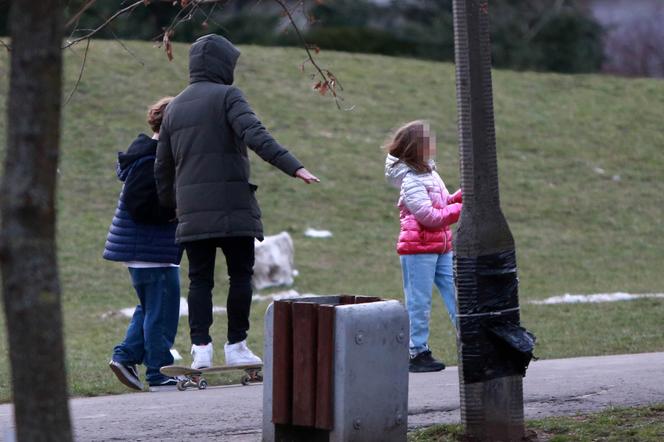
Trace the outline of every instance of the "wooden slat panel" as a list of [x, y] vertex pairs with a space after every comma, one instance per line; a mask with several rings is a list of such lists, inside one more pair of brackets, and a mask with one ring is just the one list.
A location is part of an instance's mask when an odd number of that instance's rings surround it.
[[316, 402], [316, 412], [315, 427], [320, 429], [333, 430], [333, 386], [334, 350], [334, 325], [335, 309], [333, 305], [320, 305], [318, 308], [318, 328], [317, 351]]
[[381, 301], [383, 300], [379, 297], [367, 296], [356, 296], [355, 299], [355, 304], [368, 303]]
[[341, 295], [339, 300], [341, 305], [354, 304], [355, 304], [355, 301], [356, 297], [352, 295], [348, 295], [345, 294]]
[[293, 390], [292, 423], [296, 425], [313, 427], [315, 423], [316, 389], [316, 373], [317, 321], [317, 305], [313, 303], [299, 302], [292, 302], [293, 343]]
[[292, 315], [291, 302], [287, 301], [274, 301], [274, 308], [273, 360], [273, 394], [272, 421], [276, 424], [290, 424], [292, 417], [292, 386], [293, 372], [292, 323]]

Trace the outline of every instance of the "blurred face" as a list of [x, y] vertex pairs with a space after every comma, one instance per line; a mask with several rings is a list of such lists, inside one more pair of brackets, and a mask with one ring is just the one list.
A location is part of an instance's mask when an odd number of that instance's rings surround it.
[[422, 148], [422, 159], [425, 163], [436, 158], [436, 136], [434, 131], [430, 130], [429, 126], [425, 125], [423, 129]]

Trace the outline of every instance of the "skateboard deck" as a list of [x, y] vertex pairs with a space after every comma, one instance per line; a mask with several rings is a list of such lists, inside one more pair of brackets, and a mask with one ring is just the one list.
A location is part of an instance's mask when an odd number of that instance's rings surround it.
[[201, 390], [207, 388], [208, 384], [204, 376], [206, 374], [237, 370], [243, 370], [245, 373], [241, 381], [242, 385], [248, 385], [252, 383], [258, 383], [263, 381], [263, 377], [261, 372], [262, 368], [262, 364], [252, 364], [254, 365], [220, 366], [214, 366], [206, 368], [196, 369], [187, 366], [173, 365], [161, 367], [160, 372], [166, 376], [177, 377], [184, 377], [177, 384], [178, 390], [183, 391], [189, 388], [195, 387]]

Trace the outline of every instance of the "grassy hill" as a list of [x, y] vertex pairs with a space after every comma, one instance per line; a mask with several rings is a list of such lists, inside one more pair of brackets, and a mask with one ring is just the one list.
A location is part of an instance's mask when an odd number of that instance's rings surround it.
[[[664, 82], [656, 80], [630, 80], [599, 76], [573, 76], [495, 71], [494, 86], [502, 206], [516, 238], [523, 323], [539, 337], [537, 354], [543, 358], [664, 350], [664, 301], [655, 299], [592, 305], [528, 305], [527, 301], [560, 294], [626, 291], [637, 293], [661, 292], [664, 287], [664, 131]], [[441, 174], [450, 190], [458, 187], [454, 66], [447, 64], [384, 57], [322, 52], [319, 59], [343, 82], [349, 112], [338, 111], [332, 101], [311, 91], [311, 78], [297, 70], [305, 55], [298, 49], [244, 47], [237, 71], [237, 82], [272, 133], [322, 179], [320, 185], [306, 186], [253, 157], [253, 182], [258, 183], [267, 235], [286, 230], [294, 237], [298, 275], [294, 288], [303, 293], [335, 294], [340, 292], [402, 298], [400, 270], [394, 244], [398, 229], [396, 193], [383, 180], [383, 155], [379, 147], [392, 127], [416, 118], [428, 118], [438, 135], [438, 158]], [[129, 54], [117, 42], [93, 42], [83, 80], [64, 113], [59, 189], [59, 254], [64, 303], [70, 387], [76, 396], [125, 391], [106, 366], [114, 345], [121, 340], [128, 320], [116, 317], [102, 318], [103, 313], [136, 304], [126, 269], [100, 258], [106, 234], [120, 188], [114, 170], [117, 151], [124, 149], [137, 133], [148, 129], [144, 123], [145, 106], [161, 96], [177, 94], [187, 83], [187, 45], [175, 45], [175, 60], [169, 63], [163, 53], [148, 43], [128, 42]], [[439, 296], [435, 294], [431, 343], [435, 353], [452, 365], [456, 360], [454, 336]], [[63, 94], [68, 94], [78, 74], [83, 48], [66, 52], [66, 83]], [[262, 319], [266, 303], [253, 306], [250, 344], [262, 353]], [[0, 58], [0, 111], [4, 116], [7, 88], [8, 55], [2, 51]], [[220, 258], [214, 304], [225, 305], [225, 268]], [[175, 346], [184, 355], [189, 349], [187, 318], [183, 318]], [[5, 326], [0, 315], [0, 372], [7, 373]], [[225, 341], [225, 316], [217, 316], [213, 331], [218, 347]], [[307, 227], [332, 230], [333, 238], [313, 239], [302, 235]], [[0, 376], [0, 401], [9, 399], [9, 376]], [[6, 119], [0, 119], [0, 139], [5, 140]], [[186, 261], [182, 269], [183, 288], [186, 282]]]

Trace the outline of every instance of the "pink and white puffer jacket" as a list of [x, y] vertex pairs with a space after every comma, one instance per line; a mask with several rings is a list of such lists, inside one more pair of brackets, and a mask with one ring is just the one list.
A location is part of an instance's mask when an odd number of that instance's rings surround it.
[[434, 170], [430, 173], [419, 173], [413, 170], [404, 163], [400, 163], [396, 157], [388, 155], [386, 160], [385, 169], [386, 178], [391, 185], [400, 189], [398, 204], [400, 211], [400, 232], [397, 244], [397, 251], [399, 255], [432, 253], [441, 254], [450, 252], [452, 248], [452, 233], [449, 226], [457, 222], [462, 208], [462, 199], [460, 190], [450, 195], [438, 173]]

